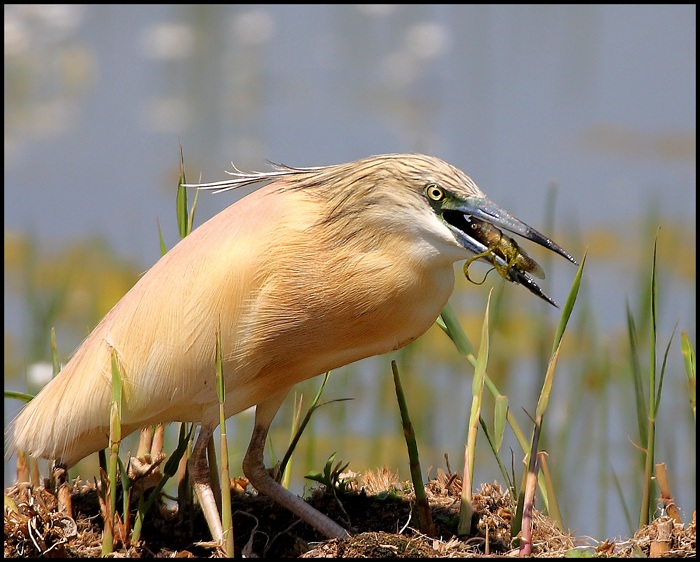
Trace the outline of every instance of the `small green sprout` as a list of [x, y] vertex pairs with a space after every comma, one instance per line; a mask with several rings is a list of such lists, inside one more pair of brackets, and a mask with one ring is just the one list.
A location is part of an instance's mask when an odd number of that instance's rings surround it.
[[323, 473], [316, 471], [312, 471], [305, 475], [305, 478], [321, 483], [332, 490], [336, 490], [345, 493], [350, 483], [352, 482], [352, 478], [344, 477], [343, 473], [349, 465], [349, 462], [343, 465], [341, 460], [333, 466], [335, 459], [336, 451], [327, 460]]

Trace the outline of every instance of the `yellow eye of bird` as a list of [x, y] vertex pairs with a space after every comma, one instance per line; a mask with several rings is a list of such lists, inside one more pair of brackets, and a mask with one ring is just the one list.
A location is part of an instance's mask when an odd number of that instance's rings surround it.
[[443, 189], [439, 185], [435, 183], [430, 183], [426, 185], [425, 190], [426, 193], [429, 198], [434, 201], [440, 201], [444, 198], [445, 194]]

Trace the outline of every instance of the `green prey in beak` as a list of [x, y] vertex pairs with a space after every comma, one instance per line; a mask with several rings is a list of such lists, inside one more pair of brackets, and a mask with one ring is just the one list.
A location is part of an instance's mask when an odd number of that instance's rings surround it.
[[534, 294], [558, 308], [557, 303], [544, 293], [535, 281], [533, 276], [543, 279], [545, 275], [543, 269], [517, 243], [514, 239], [504, 234], [500, 229], [519, 235], [557, 253], [578, 266], [577, 261], [557, 244], [542, 234], [486, 199], [471, 198], [461, 201], [457, 198], [445, 198], [439, 210], [444, 221], [463, 245], [476, 255], [465, 263], [464, 271], [469, 280], [468, 267], [473, 261], [482, 260], [492, 264], [501, 276], [510, 281], [524, 286]]

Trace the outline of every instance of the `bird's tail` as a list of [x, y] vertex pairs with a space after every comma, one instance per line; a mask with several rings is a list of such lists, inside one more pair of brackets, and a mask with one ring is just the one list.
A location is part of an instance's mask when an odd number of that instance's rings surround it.
[[106, 345], [82, 346], [61, 372], [28, 403], [8, 427], [9, 443], [6, 456], [20, 449], [31, 456], [57, 460], [68, 466], [74, 464], [87, 455], [108, 445], [109, 425], [109, 404], [111, 388], [111, 373], [105, 370], [105, 366], [109, 366], [109, 352]]

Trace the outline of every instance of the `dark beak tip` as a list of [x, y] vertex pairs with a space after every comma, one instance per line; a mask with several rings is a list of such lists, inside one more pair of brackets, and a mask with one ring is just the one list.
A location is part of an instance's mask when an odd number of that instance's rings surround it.
[[[579, 262], [572, 256], [562, 248], [550, 241], [548, 241], [552, 244], [540, 244], [542, 245], [550, 250], [551, 250], [560, 255], [578, 267]], [[536, 242], [536, 240], [532, 240]]]
[[512, 269], [510, 272], [510, 280], [526, 288], [532, 293], [556, 308], [560, 307], [554, 300], [544, 293], [534, 280], [532, 276], [527, 272], [516, 269]]
[[531, 291], [535, 294], [544, 300], [551, 305], [558, 309], [560, 308], [558, 304], [551, 298], [543, 292], [538, 293], [534, 291]]

